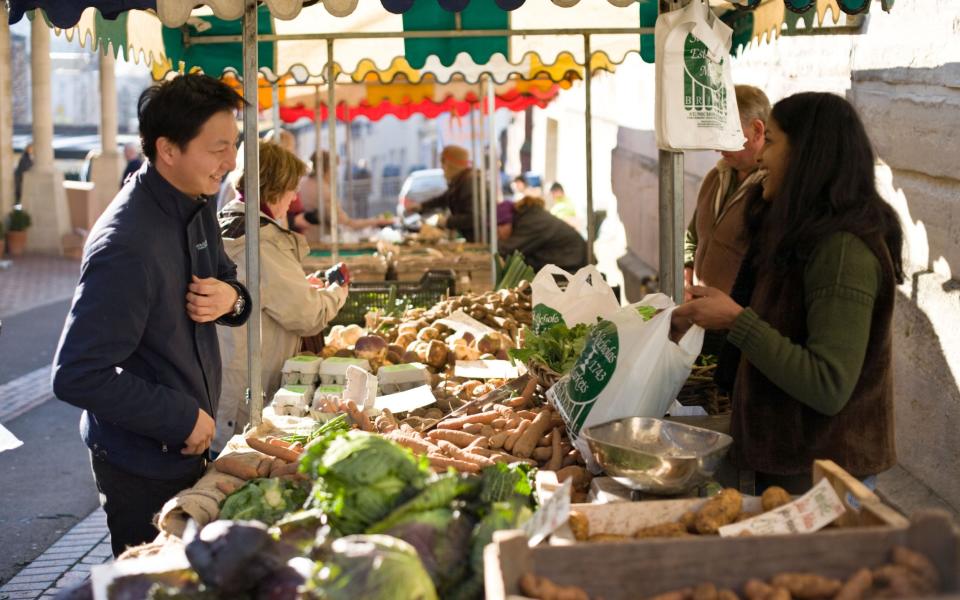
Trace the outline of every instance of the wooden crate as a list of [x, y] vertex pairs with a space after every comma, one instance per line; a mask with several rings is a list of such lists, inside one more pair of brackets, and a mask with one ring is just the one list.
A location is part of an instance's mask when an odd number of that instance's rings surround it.
[[691, 539], [683, 538], [568, 546], [539, 546], [531, 549], [521, 531], [498, 532], [484, 553], [485, 584], [487, 600], [503, 600], [518, 595], [518, 580], [525, 572], [543, 576], [558, 584], [580, 586], [593, 598], [608, 600], [635, 600], [706, 582], [739, 591], [749, 578], [767, 579], [786, 571], [814, 572], [824, 576], [846, 579], [861, 567], [875, 567], [889, 562], [892, 548], [901, 545], [922, 553], [933, 561], [940, 572], [945, 593], [960, 593], [960, 534], [948, 515], [941, 511], [926, 511], [916, 514], [908, 528], [866, 527], [832, 529], [811, 535]]
[[[677, 521], [685, 512], [698, 510], [706, 502], [707, 498], [686, 498], [667, 500], [649, 500], [637, 502], [618, 502], [603, 504], [575, 504], [571, 507], [588, 518], [591, 534], [606, 534], [630, 536], [638, 529]], [[830, 527], [855, 527], [882, 526], [896, 528], [906, 528], [909, 523], [905, 517], [881, 501], [878, 496], [832, 461], [822, 460], [814, 462], [812, 483], [815, 484], [826, 477], [847, 509]], [[577, 543], [569, 526], [563, 525], [550, 537], [553, 545], [568, 545]], [[747, 512], [762, 512], [760, 497], [745, 496], [742, 511]], [[552, 487], [538, 479], [538, 490]], [[704, 536], [693, 538], [701, 540], [710, 539]]]

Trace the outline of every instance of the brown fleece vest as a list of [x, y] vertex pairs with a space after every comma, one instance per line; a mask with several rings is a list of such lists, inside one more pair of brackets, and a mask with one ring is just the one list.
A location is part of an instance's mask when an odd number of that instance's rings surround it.
[[[894, 431], [892, 369], [892, 322], [895, 294], [895, 280], [891, 256], [882, 240], [864, 240], [881, 262], [882, 279], [874, 305], [868, 346], [861, 374], [848, 403], [837, 415], [830, 417], [817, 412], [796, 400], [775, 385], [742, 357], [732, 398], [732, 432], [735, 439], [734, 458], [740, 468], [781, 475], [792, 475], [810, 472], [814, 459], [831, 459], [855, 476], [863, 477], [887, 470], [896, 464]], [[804, 344], [807, 337], [802, 265], [791, 274], [781, 279], [759, 274], [750, 306], [763, 319], [795, 343]]]

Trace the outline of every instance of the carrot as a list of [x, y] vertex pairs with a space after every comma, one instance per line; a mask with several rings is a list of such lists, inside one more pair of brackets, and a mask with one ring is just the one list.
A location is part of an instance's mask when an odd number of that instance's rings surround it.
[[511, 452], [513, 451], [515, 445], [519, 439], [525, 432], [532, 422], [528, 420], [523, 420], [511, 433], [504, 442], [503, 447], [506, 451]]
[[502, 416], [500, 417], [508, 417], [513, 415], [513, 409], [508, 406], [500, 404], [495, 404], [492, 408]]
[[235, 492], [238, 487], [235, 483], [227, 481], [217, 481], [216, 486], [219, 491], [228, 496]]
[[274, 445], [254, 437], [247, 437], [246, 442], [249, 447], [268, 455], [280, 458], [288, 462], [297, 462], [301, 454], [290, 449]]
[[545, 462], [551, 459], [553, 451], [550, 446], [542, 446], [534, 449], [532, 456], [533, 459], [539, 462]]
[[470, 423], [463, 425], [463, 431], [467, 432], [472, 434], [479, 435], [483, 428], [483, 425], [476, 423]]
[[505, 430], [499, 432], [495, 434], [489, 438], [489, 446], [492, 448], [502, 448], [506, 440], [512, 433], [510, 430]]
[[548, 430], [548, 432], [539, 439], [536, 444], [537, 447], [550, 447], [552, 442], [551, 443], [552, 435], [552, 431]]
[[246, 480], [254, 479], [258, 477], [257, 468], [257, 464], [253, 464], [249, 461], [234, 455], [228, 455], [217, 458], [214, 462], [214, 466], [217, 471]]
[[428, 441], [414, 434], [398, 431], [394, 431], [385, 435], [386, 438], [410, 449], [419, 454], [426, 454], [437, 449], [435, 445]]
[[563, 458], [561, 442], [562, 430], [558, 427], [553, 430], [551, 450], [551, 456], [544, 467], [545, 470], [558, 471], [562, 466]]
[[477, 437], [474, 441], [467, 445], [464, 449], [468, 451], [472, 451], [477, 448], [489, 448], [489, 438], [482, 436]]
[[293, 464], [299, 466], [299, 463], [289, 463], [279, 458], [273, 457], [271, 462], [270, 471], [268, 475], [270, 477], [274, 477], [279, 469], [289, 464]]
[[465, 425], [472, 424], [489, 424], [500, 416], [498, 412], [494, 410], [459, 417], [442, 422], [437, 425], [437, 429], [462, 429]]
[[482, 425], [479, 434], [483, 437], [489, 438], [494, 435], [497, 431], [490, 425]]
[[537, 380], [531, 376], [520, 396], [507, 401], [507, 405], [513, 407], [518, 408], [528, 406], [531, 402], [537, 386]]
[[497, 430], [500, 430], [506, 427], [507, 421], [505, 418], [501, 417], [491, 422], [491, 427]]
[[265, 438], [266, 442], [272, 445], [285, 448], [290, 448], [291, 444], [285, 440], [271, 436]]
[[584, 467], [576, 466], [571, 466], [560, 469], [557, 473], [557, 480], [561, 483], [567, 479], [572, 477], [574, 488], [580, 490], [586, 489], [589, 485], [590, 479], [589, 475]]
[[463, 431], [451, 430], [444, 430], [438, 429], [432, 431], [427, 434], [428, 438], [435, 443], [439, 440], [444, 440], [452, 443], [462, 448], [467, 446], [475, 441], [479, 436], [474, 435]]
[[354, 422], [361, 430], [371, 432], [376, 432], [376, 429], [367, 417], [359, 409], [353, 400], [348, 400], [342, 404], [342, 405], [347, 413]]
[[302, 453], [304, 446], [301, 442], [297, 441], [299, 442], [292, 443], [289, 447], [290, 450], [300, 453]]
[[265, 477], [269, 476], [271, 467], [273, 463], [273, 457], [266, 456], [262, 458], [257, 466], [257, 473], [258, 477]]
[[548, 407], [538, 414], [511, 448], [507, 448], [516, 455], [525, 458], [530, 456], [537, 444], [537, 441], [550, 429], [551, 411]]
[[441, 450], [451, 458], [479, 465], [481, 467], [493, 466], [495, 463], [487, 457], [469, 452], [461, 449], [452, 443], [440, 439], [439, 444]]
[[519, 426], [519, 424], [525, 420], [517, 414], [508, 419], [506, 425], [505, 424], [506, 429], [512, 430]]
[[532, 420], [536, 417], [538, 413], [530, 410], [522, 410], [515, 413], [523, 418], [527, 419]]
[[280, 467], [275, 469], [270, 473], [270, 477], [282, 477], [286, 475], [293, 475], [298, 473], [298, 469], [299, 465], [296, 463], [287, 463]]
[[480, 467], [476, 464], [455, 459], [449, 458], [445, 456], [434, 454], [429, 454], [428, 457], [431, 466], [440, 468], [445, 470], [449, 467], [452, 467], [458, 471], [465, 472], [475, 473], [480, 471]]

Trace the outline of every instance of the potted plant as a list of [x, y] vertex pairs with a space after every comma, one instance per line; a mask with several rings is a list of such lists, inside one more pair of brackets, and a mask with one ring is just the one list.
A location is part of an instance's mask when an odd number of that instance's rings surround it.
[[6, 241], [10, 255], [15, 256], [22, 255], [26, 246], [26, 230], [31, 226], [31, 219], [30, 214], [20, 208], [14, 208], [9, 214], [8, 219]]

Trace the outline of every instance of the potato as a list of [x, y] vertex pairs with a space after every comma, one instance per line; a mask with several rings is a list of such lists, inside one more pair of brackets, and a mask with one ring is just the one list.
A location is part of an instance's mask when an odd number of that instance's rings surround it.
[[579, 541], [586, 541], [590, 536], [589, 519], [583, 513], [576, 511], [571, 511], [569, 517], [568, 522], [575, 539]]
[[788, 492], [782, 488], [777, 486], [771, 486], [764, 491], [761, 497], [763, 511], [765, 512], [773, 510], [791, 502], [792, 498]]
[[731, 488], [727, 488], [708, 500], [698, 512], [695, 523], [697, 531], [701, 534], [713, 535], [717, 533], [720, 527], [734, 522], [742, 507], [742, 496], [738, 490]]
[[792, 597], [798, 600], [812, 600], [820, 598], [831, 598], [841, 590], [843, 584], [838, 580], [811, 573], [781, 573], [772, 579], [773, 586], [787, 589]]

